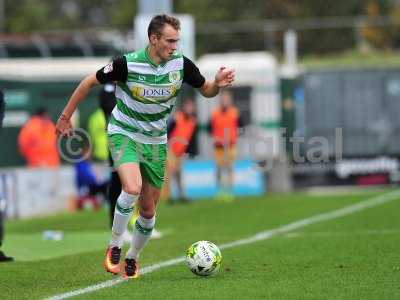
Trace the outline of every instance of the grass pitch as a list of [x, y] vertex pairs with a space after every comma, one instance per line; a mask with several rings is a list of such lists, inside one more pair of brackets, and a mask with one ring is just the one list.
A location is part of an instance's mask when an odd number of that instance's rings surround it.
[[[400, 299], [400, 265], [398, 257], [400, 241], [400, 199], [336, 219], [314, 224], [258, 242], [222, 250], [222, 267], [216, 276], [208, 278], [197, 277], [190, 272], [183, 263], [163, 268], [143, 275], [138, 279], [74, 297], [78, 299], [125, 299], [134, 297], [140, 299], [266, 299]], [[0, 265], [0, 281], [1, 299], [40, 299], [87, 287], [116, 277], [102, 270], [102, 262], [109, 235], [107, 215], [105, 211], [61, 215], [38, 219], [8, 222], [4, 249], [6, 253], [15, 256], [17, 262]], [[231, 203], [220, 203], [212, 200], [195, 202], [188, 205], [160, 205], [156, 228], [166, 234], [161, 240], [150, 240], [141, 257], [141, 266], [147, 266], [181, 256], [189, 245], [198, 240], [210, 240], [218, 245], [252, 236], [258, 232], [279, 227], [286, 224], [363, 201], [387, 191], [352, 194], [311, 196], [306, 194], [272, 195], [260, 198], [240, 198]], [[42, 231], [49, 230], [63, 230], [65, 236], [62, 241], [42, 241]]]

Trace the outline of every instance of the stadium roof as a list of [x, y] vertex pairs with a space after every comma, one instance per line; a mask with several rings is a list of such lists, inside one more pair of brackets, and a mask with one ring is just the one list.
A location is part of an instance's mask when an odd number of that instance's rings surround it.
[[270, 76], [276, 76], [278, 69], [278, 63], [275, 57], [271, 54], [267, 52], [232, 52], [230, 53], [207, 54], [199, 58], [197, 64], [202, 73], [208, 78], [212, 78], [220, 66], [225, 66], [234, 69], [236, 72], [235, 85], [254, 85], [255, 83], [264, 84], [267, 77]]
[[[84, 58], [44, 58], [14, 59], [0, 59], [0, 80], [23, 81], [77, 81], [94, 72], [109, 62], [110, 57], [96, 57]], [[242, 75], [236, 80], [252, 81], [263, 78], [267, 72], [275, 71], [277, 68], [277, 62], [274, 56], [265, 52], [239, 52], [235, 53], [208, 54], [201, 57], [197, 62], [202, 73], [208, 78], [214, 75], [221, 64], [234, 69]], [[251, 74], [252, 76], [245, 76], [245, 74]]]
[[198, 63], [201, 70], [201, 66], [206, 69], [214, 69], [216, 71], [220, 65], [225, 65], [230, 67], [234, 69], [247, 69], [251, 70], [258, 69], [268, 69], [272, 67], [276, 67], [277, 63], [276, 58], [271, 54], [267, 52], [231, 52], [228, 53], [207, 54], [199, 58]]
[[34, 59], [0, 59], [0, 80], [7, 81], [63, 81], [80, 80], [84, 77], [96, 71], [100, 68], [108, 63], [110, 59], [109, 57], [97, 57], [93, 58], [80, 58]]

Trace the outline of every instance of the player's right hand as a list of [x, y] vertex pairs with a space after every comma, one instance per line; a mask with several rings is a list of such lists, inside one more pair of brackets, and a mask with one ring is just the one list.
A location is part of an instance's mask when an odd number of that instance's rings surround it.
[[72, 125], [70, 119], [67, 118], [63, 115], [61, 115], [56, 124], [56, 134], [59, 136], [65, 136], [70, 137], [72, 134]]

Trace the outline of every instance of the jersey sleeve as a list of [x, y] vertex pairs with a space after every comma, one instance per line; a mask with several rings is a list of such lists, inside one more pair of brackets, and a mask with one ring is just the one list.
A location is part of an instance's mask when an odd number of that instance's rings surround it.
[[201, 74], [197, 66], [188, 58], [184, 56], [183, 55], [184, 63], [184, 73], [183, 82], [187, 83], [195, 88], [199, 88], [204, 84], [205, 80], [204, 76]]
[[115, 81], [124, 82], [126, 82], [128, 74], [127, 63], [125, 56], [120, 56], [118, 57], [117, 57], [111, 62], [96, 72], [96, 77], [98, 81], [102, 84]]

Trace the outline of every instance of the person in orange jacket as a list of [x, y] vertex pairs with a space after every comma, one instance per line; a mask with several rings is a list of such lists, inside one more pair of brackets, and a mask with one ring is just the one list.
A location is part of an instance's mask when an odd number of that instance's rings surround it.
[[236, 156], [236, 146], [239, 127], [242, 127], [241, 123], [239, 111], [232, 102], [232, 93], [228, 90], [224, 90], [220, 93], [219, 104], [212, 112], [210, 123], [210, 132], [213, 139], [217, 172], [217, 181], [220, 191], [218, 196], [222, 199], [227, 200], [232, 200], [233, 198], [232, 192], [233, 180], [233, 166]]
[[[193, 146], [194, 140], [197, 130], [197, 120], [195, 114], [195, 104], [191, 98], [188, 98], [183, 101], [182, 110], [176, 111], [168, 127], [168, 135], [169, 141], [168, 145], [167, 176], [167, 181], [164, 187], [164, 198], [168, 198], [173, 204], [176, 200], [182, 202], [187, 202], [184, 192], [181, 175], [182, 162], [186, 154], [190, 153]], [[177, 187], [177, 199], [175, 199], [171, 196], [170, 189], [171, 180], [175, 180]]]
[[47, 111], [45, 108], [39, 108], [31, 118], [25, 123], [20, 132], [18, 138], [18, 144], [20, 153], [25, 159], [29, 167], [58, 167], [60, 164], [60, 160], [57, 148], [57, 138], [55, 134], [56, 128]]

